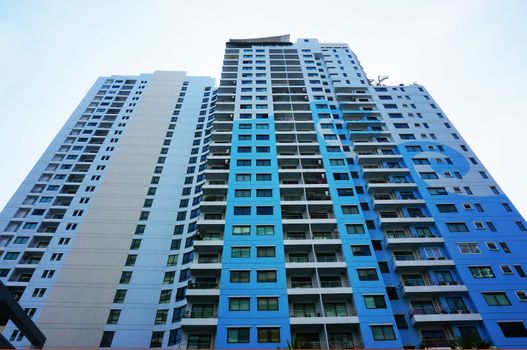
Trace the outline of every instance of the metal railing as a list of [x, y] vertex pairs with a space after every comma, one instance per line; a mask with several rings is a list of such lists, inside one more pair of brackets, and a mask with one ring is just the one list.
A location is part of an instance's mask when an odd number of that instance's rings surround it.
[[429, 281], [422, 279], [403, 279], [403, 286], [407, 286], [405, 287], [412, 286], [444, 286], [461, 285], [461, 283], [457, 281]]
[[351, 341], [330, 341], [329, 344], [329, 348], [332, 349], [360, 349], [364, 347], [362, 343], [358, 341], [357, 342]]
[[466, 307], [462, 308], [453, 308], [442, 306], [441, 307], [435, 306], [431, 306], [429, 307], [421, 307], [411, 308], [409, 314], [411, 316], [417, 315], [436, 314], [470, 314], [473, 312]]
[[293, 305], [293, 309], [290, 312], [290, 317], [296, 318], [300, 317], [304, 318], [319, 317], [345, 317], [356, 316], [357, 314], [356, 310], [352, 308], [348, 308], [333, 310], [328, 311], [324, 309], [320, 310], [311, 310], [295, 309]]
[[186, 311], [184, 315], [184, 318], [216, 318], [217, 314], [215, 310], [192, 310], [190, 311]]
[[218, 289], [219, 286], [217, 282], [189, 282], [188, 284], [188, 288], [191, 289]]
[[457, 346], [456, 341], [452, 339], [427, 339], [425, 338], [420, 340], [423, 347], [430, 348], [441, 348], [439, 347], [448, 348], [446, 347], [454, 348]]
[[320, 287], [325, 288], [338, 288], [343, 287], [343, 285], [342, 281], [338, 281], [334, 280], [336, 281], [321, 281], [320, 283]]

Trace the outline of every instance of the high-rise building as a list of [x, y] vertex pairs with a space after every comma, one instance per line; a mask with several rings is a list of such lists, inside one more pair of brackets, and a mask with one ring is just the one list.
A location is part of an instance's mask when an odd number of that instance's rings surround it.
[[[199, 211], [200, 189], [206, 165], [207, 139], [212, 127], [213, 78], [187, 76], [182, 72], [157, 72], [138, 76], [111, 76], [98, 79], [35, 166], [1, 214], [0, 275], [2, 280], [37, 324], [47, 338], [45, 347], [86, 347], [113, 346], [146, 348], [176, 343], [182, 334], [176, 330], [185, 304], [184, 293], [189, 275], [188, 266], [192, 257], [192, 240]], [[9, 323], [2, 334], [16, 346], [26, 346], [28, 341]]]
[[[527, 348], [527, 224], [424, 87], [419, 85], [386, 86], [368, 80], [358, 60], [346, 44], [320, 43], [315, 39], [301, 39], [292, 44], [287, 36], [229, 41], [226, 46], [219, 89], [213, 91], [214, 80], [172, 72], [100, 78], [93, 87], [3, 211], [1, 219], [0, 277], [47, 337], [45, 346], [110, 347], [248, 348], [419, 348], [492, 345], [503, 348]], [[11, 324], [2, 333], [17, 347], [28, 343]]]

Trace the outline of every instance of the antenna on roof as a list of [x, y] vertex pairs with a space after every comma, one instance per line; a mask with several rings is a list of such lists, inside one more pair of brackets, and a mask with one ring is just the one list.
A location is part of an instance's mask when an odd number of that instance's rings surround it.
[[377, 86], [380, 86], [383, 81], [389, 79], [389, 76], [385, 75], [379, 75], [378, 77]]

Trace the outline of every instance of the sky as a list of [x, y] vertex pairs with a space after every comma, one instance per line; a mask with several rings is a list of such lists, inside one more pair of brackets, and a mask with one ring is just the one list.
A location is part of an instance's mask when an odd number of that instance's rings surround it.
[[225, 41], [231, 38], [245, 38], [289, 34], [295, 42], [297, 38], [319, 38], [321, 42], [347, 42], [358, 57], [370, 79], [385, 73], [391, 78], [385, 84], [418, 83], [424, 85], [522, 214], [527, 217], [527, 187], [524, 177], [527, 173], [527, 121], [523, 104], [527, 102], [527, 90], [524, 86], [527, 76], [527, 0], [347, 0], [343, 1], [279, 0], [252, 1], [248, 0], [182, 1], [141, 0], [0, 0], [0, 158], [2, 162], [0, 208], [4, 206], [97, 77], [114, 74], [136, 74], [164, 70], [184, 70], [190, 74], [219, 77]]

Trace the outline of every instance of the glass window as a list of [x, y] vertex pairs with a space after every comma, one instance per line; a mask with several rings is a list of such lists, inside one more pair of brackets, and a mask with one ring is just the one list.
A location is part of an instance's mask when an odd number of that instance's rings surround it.
[[527, 330], [524, 325], [523, 322], [498, 322], [498, 324], [503, 333], [505, 337], [527, 337]]
[[361, 224], [347, 224], [346, 227], [347, 233], [350, 234], [363, 234], [365, 233], [364, 226]]
[[247, 270], [241, 271], [231, 270], [230, 273], [230, 282], [233, 283], [246, 283], [250, 282], [250, 271], [245, 271]]
[[251, 190], [249, 189], [236, 189], [235, 192], [235, 197], [251, 197]]
[[469, 230], [466, 224], [464, 223], [446, 223], [447, 227], [450, 232], [469, 232]]
[[370, 248], [368, 245], [352, 245], [351, 247], [353, 256], [372, 256]]
[[228, 328], [227, 333], [227, 343], [249, 343], [249, 333], [250, 329], [248, 328]]
[[231, 257], [234, 258], [249, 258], [250, 256], [250, 247], [232, 247], [231, 250]]
[[258, 297], [257, 300], [258, 310], [261, 311], [274, 311], [278, 310], [278, 297]]
[[481, 253], [480, 249], [477, 243], [457, 243], [458, 248], [462, 254], [477, 254]]
[[229, 298], [229, 311], [249, 311], [250, 307], [250, 298], [238, 298], [234, 297], [236, 298]]
[[342, 213], [345, 214], [359, 214], [358, 206], [354, 205], [343, 205], [341, 206], [342, 210]]
[[274, 235], [274, 226], [270, 225], [258, 225], [257, 228], [257, 235]]
[[251, 229], [251, 227], [247, 225], [242, 225], [244, 226], [238, 225], [234, 226], [233, 227], [233, 235], [250, 235]]
[[367, 268], [365, 269], [357, 269], [357, 272], [359, 280], [364, 281], [373, 281], [378, 280], [378, 276], [375, 268]]
[[257, 209], [257, 215], [273, 215], [273, 207], [271, 206], [258, 206]]
[[507, 296], [504, 292], [486, 292], [482, 293], [485, 300], [489, 306], [510, 306], [511, 304]]
[[489, 266], [475, 266], [477, 267], [471, 266], [473, 267], [469, 267], [469, 269], [471, 273], [474, 278], [495, 278], [495, 276], [491, 267]]
[[394, 327], [390, 325], [388, 326], [371, 326], [371, 328], [374, 340], [379, 341], [395, 340], [396, 339], [395, 334], [393, 328]]
[[260, 270], [258, 271], [257, 272], [257, 282], [276, 282], [277, 280], [277, 274], [275, 270]]
[[237, 206], [239, 207], [234, 207], [234, 215], [250, 215], [251, 213], [251, 207], [247, 206]]
[[279, 343], [280, 341], [280, 328], [276, 327], [262, 327], [258, 328], [258, 342], [261, 343]]
[[257, 247], [257, 257], [275, 257], [276, 255], [276, 251], [274, 246], [267, 246], [265, 247]]
[[384, 295], [364, 295], [364, 301], [367, 309], [383, 309], [387, 308], [387, 306], [385, 300]]

